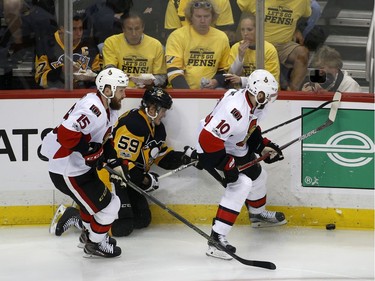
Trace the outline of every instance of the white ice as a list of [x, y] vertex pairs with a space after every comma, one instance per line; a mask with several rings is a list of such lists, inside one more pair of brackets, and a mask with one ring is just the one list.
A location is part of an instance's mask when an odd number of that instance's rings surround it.
[[[271, 261], [277, 265], [277, 270], [269, 270], [244, 265], [235, 260], [227, 261], [205, 256], [207, 245], [205, 238], [189, 227], [180, 225], [151, 225], [148, 229], [136, 230], [128, 237], [117, 238], [118, 245], [122, 248], [122, 254], [119, 258], [109, 259], [98, 258], [92, 259], [82, 258], [82, 249], [77, 247], [80, 232], [76, 229], [70, 229], [60, 237], [49, 234], [47, 226], [32, 226], [0, 227], [0, 281], [17, 280], [33, 281], [49, 280], [54, 281], [71, 280], [78, 281], [82, 280], [93, 281], [98, 280], [111, 281], [115, 280], [150, 281], [209, 281], [224, 280], [228, 281], [263, 280], [374, 280], [374, 230], [330, 230], [314, 228], [278, 227], [263, 229], [253, 229], [248, 226], [234, 226], [227, 239], [237, 248], [237, 255], [245, 259]], [[208, 234], [211, 228], [206, 225], [196, 225]]]

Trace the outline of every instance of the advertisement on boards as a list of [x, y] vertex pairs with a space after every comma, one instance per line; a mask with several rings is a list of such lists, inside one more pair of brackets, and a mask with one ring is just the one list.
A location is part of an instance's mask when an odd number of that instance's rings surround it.
[[[330, 126], [317, 134], [305, 139], [302, 144], [302, 161], [301, 165], [302, 173], [302, 187], [327, 188], [354, 189], [361, 189], [374, 190], [374, 110], [340, 109], [337, 114], [335, 122]], [[310, 131], [324, 123], [327, 119], [329, 108], [315, 115], [303, 118], [302, 125], [302, 134]], [[312, 109], [305, 108], [301, 111], [305, 113]]]

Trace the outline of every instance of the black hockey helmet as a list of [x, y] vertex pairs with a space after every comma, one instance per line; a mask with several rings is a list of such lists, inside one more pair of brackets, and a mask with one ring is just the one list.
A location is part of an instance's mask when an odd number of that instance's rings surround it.
[[148, 108], [151, 104], [156, 105], [158, 111], [161, 107], [162, 108], [170, 109], [172, 105], [172, 98], [169, 93], [166, 92], [166, 91], [159, 87], [153, 87], [151, 88], [146, 90], [144, 93], [142, 100], [142, 106], [146, 108]]

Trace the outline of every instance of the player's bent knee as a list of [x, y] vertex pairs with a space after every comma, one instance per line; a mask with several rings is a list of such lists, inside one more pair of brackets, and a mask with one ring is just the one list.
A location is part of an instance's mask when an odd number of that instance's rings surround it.
[[115, 237], [120, 237], [129, 236], [133, 231], [134, 227], [134, 223], [132, 218], [127, 218], [123, 219], [118, 219], [113, 222], [111, 229], [112, 235]]
[[151, 213], [149, 209], [145, 209], [137, 212], [134, 219], [134, 227], [137, 229], [145, 228], [149, 226], [151, 222]]
[[116, 218], [119, 210], [121, 202], [118, 196], [112, 193], [112, 197], [110, 203], [103, 209], [94, 215], [96, 221], [100, 224], [104, 225], [108, 225], [112, 223]]

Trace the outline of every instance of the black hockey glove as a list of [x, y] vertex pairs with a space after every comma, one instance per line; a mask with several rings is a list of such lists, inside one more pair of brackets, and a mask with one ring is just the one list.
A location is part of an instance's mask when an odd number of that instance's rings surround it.
[[273, 163], [277, 161], [280, 161], [284, 159], [284, 157], [281, 150], [278, 145], [265, 138], [264, 138], [263, 142], [265, 145], [262, 151], [261, 150], [261, 155], [268, 153], [271, 155], [265, 159], [264, 158], [264, 162], [268, 164]]
[[110, 182], [115, 183], [113, 184], [118, 185], [123, 188], [127, 187], [126, 186], [126, 182], [129, 180], [128, 161], [120, 158], [119, 158], [115, 158], [117, 159], [108, 159], [107, 162], [107, 166], [113, 169], [118, 175], [110, 173]]
[[235, 159], [230, 155], [226, 155], [224, 159], [222, 161], [217, 167], [220, 171], [221, 169], [224, 173], [226, 183], [236, 182], [239, 176], [239, 171], [236, 166]]
[[[189, 146], [185, 146], [184, 149], [184, 156], [183, 154], [181, 161], [182, 159], [182, 164], [185, 165], [190, 163], [199, 159], [198, 156], [196, 149], [193, 149], [195, 148]], [[199, 163], [198, 161], [194, 166], [198, 169], [201, 170], [203, 169]]]
[[149, 192], [151, 192], [157, 190], [159, 187], [159, 183], [158, 179], [159, 175], [153, 172], [149, 172], [144, 174], [145, 177], [142, 183], [141, 187], [144, 191]]
[[85, 160], [86, 165], [92, 167], [97, 167], [99, 163], [103, 162], [103, 149], [102, 144], [94, 142], [90, 142], [89, 144], [89, 148], [87, 152], [82, 154], [82, 155]]

